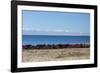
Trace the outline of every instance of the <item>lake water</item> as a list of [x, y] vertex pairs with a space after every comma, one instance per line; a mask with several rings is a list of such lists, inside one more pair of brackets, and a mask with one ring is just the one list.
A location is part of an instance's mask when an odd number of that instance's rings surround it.
[[77, 44], [86, 43], [90, 43], [90, 36], [55, 36], [49, 35], [51, 36], [47, 35], [23, 35], [22, 37], [22, 41], [23, 45], [31, 45], [44, 44]]

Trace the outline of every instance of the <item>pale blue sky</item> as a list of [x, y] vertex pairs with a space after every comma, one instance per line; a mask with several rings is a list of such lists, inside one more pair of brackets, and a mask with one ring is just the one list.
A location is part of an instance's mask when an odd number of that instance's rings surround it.
[[90, 14], [88, 13], [83, 13], [67, 12], [52, 12], [48, 11], [50, 12], [44, 11], [30, 11], [24, 10], [22, 11], [23, 23], [23, 34], [26, 35], [89, 35], [90, 33]]

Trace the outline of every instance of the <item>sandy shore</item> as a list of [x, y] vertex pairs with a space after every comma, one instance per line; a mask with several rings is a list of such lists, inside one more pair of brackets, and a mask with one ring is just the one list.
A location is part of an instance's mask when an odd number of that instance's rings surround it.
[[62, 49], [26, 49], [28, 50], [24, 49], [23, 48], [22, 55], [22, 62], [34, 62], [49, 61], [54, 61], [69, 60], [78, 60], [85, 59], [89, 59], [90, 55], [90, 48], [66, 48]]

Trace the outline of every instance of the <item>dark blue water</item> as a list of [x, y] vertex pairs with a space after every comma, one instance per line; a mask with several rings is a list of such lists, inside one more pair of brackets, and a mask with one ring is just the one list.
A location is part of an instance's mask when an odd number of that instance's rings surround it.
[[23, 42], [22, 41], [23, 45], [30, 45], [28, 44], [32, 45], [43, 44], [77, 44], [86, 43], [90, 43], [90, 37], [88, 36], [51, 36], [47, 35], [49, 36], [45, 35], [24, 35], [22, 36], [23, 40], [22, 38]]

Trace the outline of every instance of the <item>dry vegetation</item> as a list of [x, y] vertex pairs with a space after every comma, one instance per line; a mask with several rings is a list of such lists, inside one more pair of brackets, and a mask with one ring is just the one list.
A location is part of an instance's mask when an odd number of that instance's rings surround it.
[[49, 61], [54, 61], [69, 60], [78, 60], [85, 59], [89, 59], [90, 55], [90, 48], [64, 48], [62, 49], [23, 49], [22, 54], [22, 62], [34, 62]]

